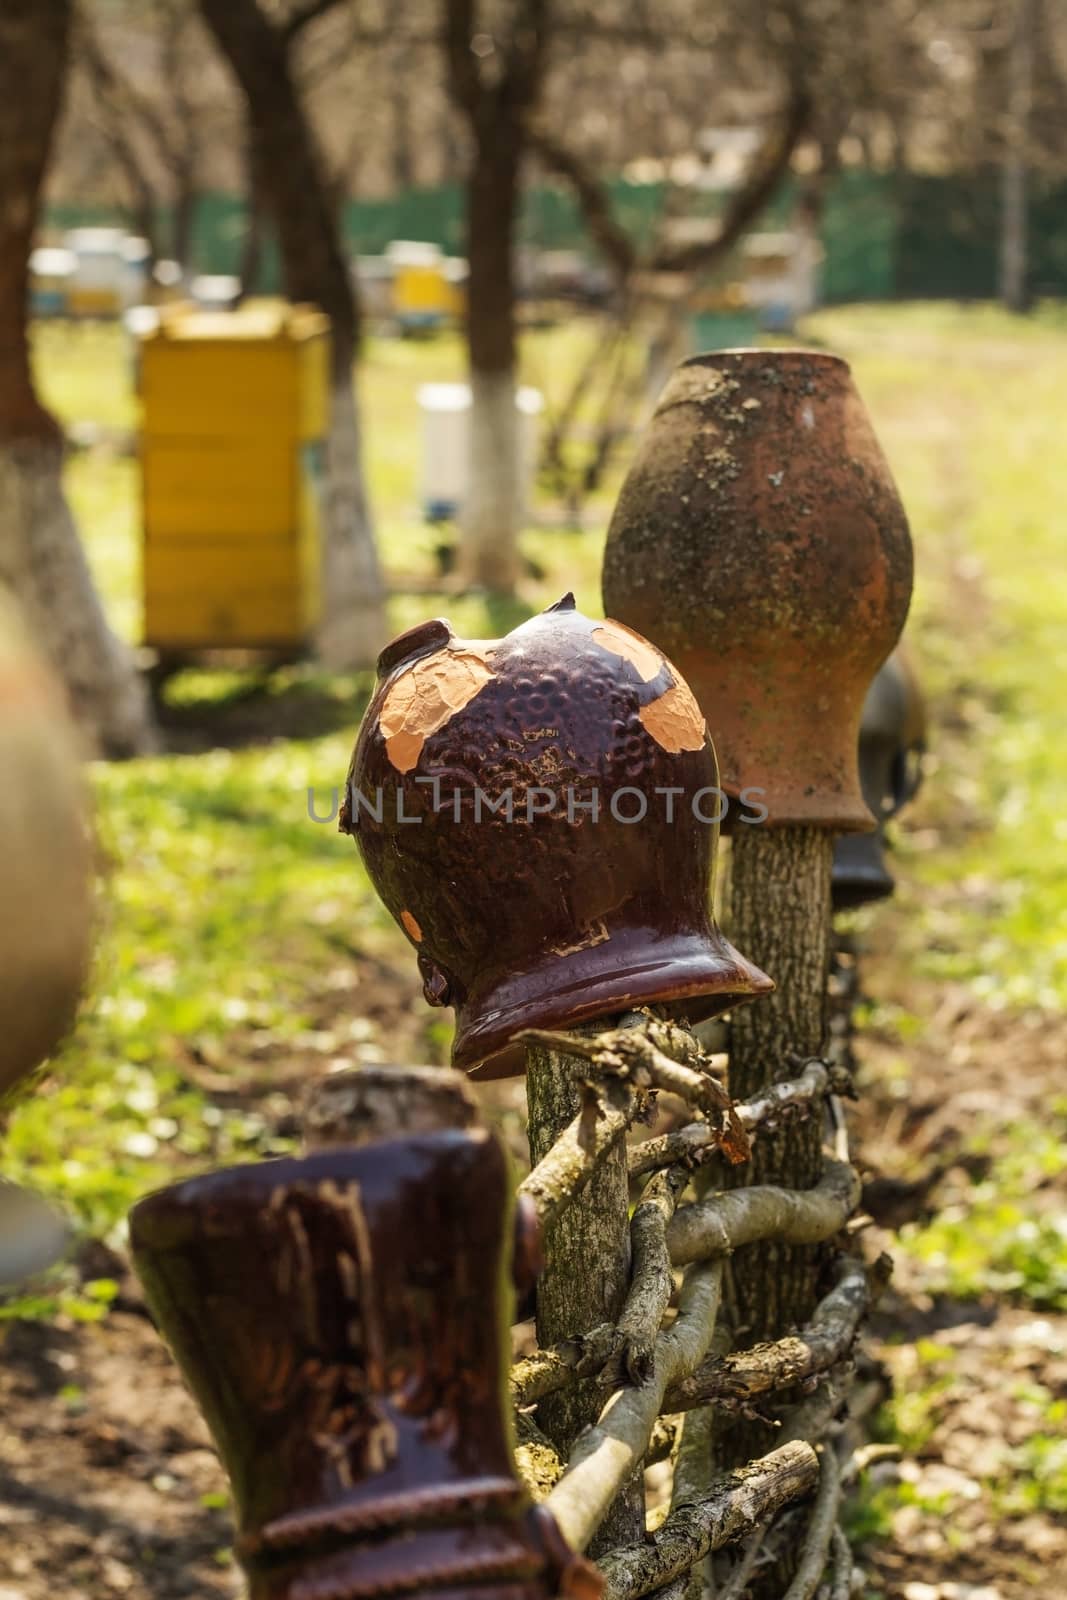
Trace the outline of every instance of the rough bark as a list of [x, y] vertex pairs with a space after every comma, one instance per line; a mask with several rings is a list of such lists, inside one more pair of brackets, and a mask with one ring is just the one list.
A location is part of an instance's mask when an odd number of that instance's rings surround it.
[[[732, 843], [730, 936], [747, 955], [775, 978], [777, 990], [758, 1004], [739, 1009], [731, 1026], [729, 1078], [732, 1096], [749, 1099], [790, 1076], [789, 1055], [816, 1057], [823, 1054], [827, 1026], [826, 1000], [830, 953], [832, 836], [824, 830], [805, 828], [739, 827]], [[769, 1241], [738, 1252], [733, 1268], [740, 1345], [775, 1339], [810, 1319], [816, 1303], [816, 1277], [823, 1253], [811, 1247]], [[800, 1191], [816, 1185], [822, 1172], [820, 1104], [759, 1139], [750, 1166], [732, 1176], [734, 1182], [779, 1184]], [[742, 1444], [747, 1456], [767, 1440], [750, 1435]]]
[[797, 1441], [716, 1480], [700, 1503], [679, 1507], [646, 1542], [614, 1551], [598, 1562], [607, 1579], [604, 1600], [634, 1600], [664, 1586], [688, 1570], [710, 1552], [747, 1535], [774, 1512], [811, 1491], [818, 1477], [818, 1460], [811, 1446]]
[[797, 1335], [739, 1352], [733, 1352], [705, 1363], [668, 1392], [665, 1403], [670, 1412], [717, 1401], [746, 1401], [772, 1390], [788, 1387], [825, 1371], [848, 1355], [871, 1298], [867, 1273], [859, 1260], [845, 1259], [837, 1286], [818, 1305], [813, 1319]]
[[200, 8], [245, 97], [256, 170], [262, 181], [262, 194], [276, 224], [287, 293], [292, 300], [315, 303], [330, 317], [332, 334], [332, 414], [328, 441], [323, 578], [324, 619], [319, 643], [320, 653], [329, 666], [355, 668], [372, 664], [385, 640], [384, 589], [365, 491], [359, 423], [352, 383], [352, 368], [358, 345], [359, 310], [323, 161], [295, 83], [290, 56], [293, 32], [274, 26], [255, 0], [199, 0]]
[[1028, 253], [1029, 129], [1032, 110], [1034, 69], [1041, 0], [1017, 0], [1009, 61], [1009, 100], [1007, 122], [1007, 145], [1002, 164], [1001, 175], [1000, 298], [1009, 311], [1024, 312], [1029, 306]]
[[[595, 1426], [583, 1433], [572, 1449], [567, 1469], [546, 1502], [567, 1542], [576, 1550], [585, 1550], [620, 1490], [642, 1467], [668, 1385], [685, 1377], [700, 1362], [712, 1339], [721, 1298], [722, 1264], [716, 1262], [695, 1264], [685, 1276], [676, 1322], [658, 1336], [648, 1380], [638, 1387], [627, 1387], [617, 1392], [608, 1403]], [[608, 1544], [602, 1539], [600, 1549], [612, 1549], [617, 1539]]]
[[443, 0], [444, 44], [450, 96], [467, 123], [472, 151], [466, 186], [468, 279], [467, 335], [472, 396], [468, 493], [462, 520], [460, 571], [467, 580], [504, 593], [513, 591], [519, 569], [517, 542], [521, 506], [520, 437], [514, 406], [517, 361], [515, 243], [522, 166], [529, 116], [540, 94], [550, 12], [549, 0], [519, 0], [509, 37], [494, 40], [492, 71], [483, 72], [471, 43], [481, 28], [478, 0]]
[[[806, 1064], [799, 1077], [772, 1086], [751, 1100], [739, 1103], [734, 1108], [741, 1126], [751, 1138], [760, 1128], [777, 1121], [795, 1109], [822, 1099], [831, 1086], [831, 1074], [824, 1062], [813, 1060]], [[704, 1121], [686, 1124], [672, 1132], [638, 1144], [629, 1151], [629, 1169], [632, 1177], [682, 1162], [693, 1164], [715, 1153], [721, 1147], [721, 1133], [713, 1124]], [[834, 1073], [834, 1079], [842, 1084], [847, 1080], [844, 1074]]]
[[[626, 1296], [630, 1270], [627, 1173], [625, 1143], [621, 1127], [617, 1142], [588, 1179], [580, 1204], [562, 1211], [544, 1230], [545, 1266], [537, 1283], [537, 1330], [540, 1346], [547, 1348], [586, 1333], [604, 1323], [616, 1324]], [[536, 1166], [583, 1108], [587, 1064], [580, 1057], [568, 1056], [537, 1045], [527, 1046], [528, 1133], [532, 1163]], [[597, 1419], [603, 1393], [594, 1381], [544, 1398], [538, 1409], [538, 1423], [560, 1453], [567, 1457], [578, 1433]], [[643, 1483], [638, 1472], [605, 1522], [592, 1552], [641, 1537], [644, 1528]]]
[[[522, 495], [520, 464], [520, 429], [516, 406], [516, 378], [514, 361], [503, 371], [488, 371], [475, 366], [472, 352], [470, 363], [469, 463], [466, 491], [462, 512], [458, 571], [463, 581], [503, 595], [514, 591], [519, 575], [518, 536]], [[472, 312], [471, 323], [481, 320], [482, 312]], [[472, 271], [472, 307], [475, 301]]]
[[146, 698], [130, 657], [108, 627], [62, 487], [62, 442], [59, 428], [37, 400], [30, 367], [27, 324], [28, 259], [38, 218], [41, 189], [62, 96], [71, 18], [70, 0], [11, 0], [0, 9], [0, 581], [9, 585], [21, 603], [32, 637], [49, 659], [66, 688], [74, 716], [87, 743], [107, 755], [128, 756], [151, 746], [151, 729]]

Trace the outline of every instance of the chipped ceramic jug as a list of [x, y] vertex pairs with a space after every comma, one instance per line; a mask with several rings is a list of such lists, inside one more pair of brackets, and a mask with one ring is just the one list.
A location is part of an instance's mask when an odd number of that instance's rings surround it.
[[835, 843], [832, 882], [834, 909], [847, 909], [890, 896], [896, 885], [885, 863], [885, 823], [915, 796], [921, 781], [921, 760], [926, 741], [926, 719], [922, 693], [908, 652], [902, 643], [878, 672], [865, 701], [859, 740], [859, 767], [864, 796], [879, 825], [873, 834], [843, 836]]
[[461, 641], [444, 620], [425, 623], [394, 640], [379, 660], [379, 683], [358, 736], [341, 817], [342, 829], [354, 835], [372, 882], [415, 948], [429, 1003], [455, 1005], [457, 1025], [452, 1064], [485, 1077], [522, 1071], [523, 1053], [514, 1036], [525, 1027], [564, 1027], [643, 1004], [670, 1003], [677, 1013], [698, 1021], [771, 989], [773, 984], [726, 942], [710, 917], [710, 893], [721, 798], [714, 753], [702, 714], [682, 677], [656, 648], [623, 626], [582, 616], [569, 596], [497, 641]]
[[[515, 1249], [510, 1168], [501, 1143], [482, 1127], [450, 1127], [376, 1140], [223, 1171], [158, 1192], [134, 1207], [130, 1221], [134, 1257], [153, 1313], [208, 1422], [232, 1486], [239, 1559], [248, 1577], [250, 1600], [346, 1600], [377, 1596], [477, 1594], [483, 1600], [548, 1600], [557, 1595], [596, 1595], [596, 1573], [567, 1550], [551, 1517], [532, 1506], [514, 1467], [507, 1393]], [[373, 1089], [347, 1091], [373, 1110]]]
[[714, 732], [724, 789], [732, 796], [758, 791], [771, 824], [815, 825], [843, 832], [868, 830], [875, 824], [861, 789], [856, 757], [860, 720], [867, 689], [903, 629], [911, 591], [912, 555], [906, 516], [846, 362], [830, 355], [800, 350], [736, 350], [697, 356], [678, 367], [665, 390], [621, 491], [608, 534], [603, 576], [604, 608], [657, 642], [686, 675]]

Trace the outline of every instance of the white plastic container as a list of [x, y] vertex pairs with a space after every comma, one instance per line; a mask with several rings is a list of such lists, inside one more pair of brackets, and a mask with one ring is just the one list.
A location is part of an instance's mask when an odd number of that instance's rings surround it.
[[68, 291], [68, 308], [74, 315], [87, 316], [118, 317], [123, 307], [123, 293], [126, 265], [123, 255], [123, 247], [126, 237], [122, 230], [103, 228], [77, 228], [69, 231], [65, 237], [65, 246], [74, 253], [75, 263]]
[[[417, 399], [422, 421], [422, 441], [420, 497], [426, 520], [438, 523], [461, 516], [468, 485], [471, 390], [466, 383], [430, 383], [419, 386]], [[520, 480], [524, 505], [528, 503], [537, 464], [539, 420], [544, 404], [542, 393], [533, 387], [519, 387], [516, 392], [520, 437]]]

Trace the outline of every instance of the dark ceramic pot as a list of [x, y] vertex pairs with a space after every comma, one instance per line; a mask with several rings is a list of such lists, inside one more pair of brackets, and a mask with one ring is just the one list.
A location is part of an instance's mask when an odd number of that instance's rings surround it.
[[506, 1393], [514, 1247], [509, 1163], [494, 1135], [450, 1130], [233, 1169], [164, 1190], [141, 1202], [130, 1215], [133, 1253], [152, 1311], [206, 1417], [232, 1485], [239, 1557], [248, 1575], [250, 1600], [346, 1600], [390, 1594], [477, 1595], [487, 1600], [546, 1600], [586, 1570], [567, 1554], [551, 1521], [533, 1512], [514, 1470]]
[[372, 883], [418, 952], [427, 1000], [457, 1008], [453, 1064], [487, 1078], [522, 1071], [523, 1053], [514, 1036], [525, 1027], [563, 1027], [644, 1004], [664, 1002], [696, 1021], [774, 987], [724, 940], [709, 912], [719, 804], [715, 758], [702, 715], [683, 679], [656, 649], [624, 627], [583, 617], [570, 597], [496, 641], [462, 641], [444, 621], [429, 622], [394, 641], [380, 658], [378, 687], [362, 725], [351, 765], [341, 827], [355, 836]]
[[608, 535], [603, 578], [605, 610], [658, 642], [691, 683], [716, 742], [724, 788], [732, 797], [759, 790], [771, 824], [817, 825], [845, 832], [874, 826], [860, 786], [856, 755], [861, 713], [868, 688], [903, 628], [911, 592], [912, 556], [907, 522], [889, 471], [844, 360], [810, 351], [740, 350], [697, 356], [681, 365], [669, 382], [623, 486]]
[[880, 670], [872, 684], [864, 707], [859, 742], [859, 767], [864, 796], [879, 825], [874, 833], [842, 837], [835, 844], [832, 885], [834, 909], [848, 909], [890, 896], [896, 886], [885, 862], [885, 823], [915, 795], [921, 780], [921, 760], [926, 738], [925, 706], [916, 675], [906, 648], [901, 644]]

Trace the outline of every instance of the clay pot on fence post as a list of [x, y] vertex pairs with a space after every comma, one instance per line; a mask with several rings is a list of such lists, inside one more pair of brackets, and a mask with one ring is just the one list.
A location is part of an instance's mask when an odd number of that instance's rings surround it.
[[[379, 1140], [368, 1123], [386, 1084], [349, 1084], [346, 1105], [335, 1099], [315, 1124], [327, 1142], [307, 1155], [225, 1170], [157, 1192], [131, 1213], [132, 1249], [149, 1304], [208, 1422], [232, 1486], [239, 1559], [247, 1574], [250, 1600], [359, 1600], [380, 1595], [475, 1595], [484, 1600], [548, 1600], [559, 1593], [596, 1594], [595, 1573], [567, 1552], [547, 1514], [533, 1508], [514, 1468], [507, 1392], [515, 1242], [510, 1165], [496, 1136], [445, 1109], [445, 1126], [434, 1128], [433, 1091], [413, 1090], [426, 1132]], [[342, 1118], [350, 1116], [358, 1145], [332, 1142]]]
[[[818, 1055], [824, 1050], [831, 923], [831, 860], [834, 834], [873, 829], [874, 819], [862, 793], [857, 753], [861, 714], [872, 680], [899, 637], [907, 613], [912, 579], [911, 545], [904, 511], [846, 362], [830, 355], [799, 350], [740, 350], [698, 356], [677, 368], [639, 445], [609, 527], [603, 574], [604, 605], [615, 617], [648, 635], [676, 661], [696, 694], [718, 748], [723, 788], [739, 803], [731, 809], [730, 935], [777, 981], [777, 990], [763, 1006], [740, 1009], [730, 1022], [730, 1090], [738, 1099], [789, 1075], [788, 1055]], [[746, 1343], [775, 1338], [803, 1323], [815, 1304], [818, 1256], [811, 1248], [748, 1246], [733, 1259], [738, 1325]], [[821, 1119], [817, 1111], [758, 1141], [743, 1180], [809, 1188], [821, 1170]], [[767, 1428], [739, 1425], [723, 1450], [727, 1460], [745, 1459], [765, 1447]]]
[[[657, 648], [627, 628], [582, 616], [569, 596], [497, 641], [461, 641], [444, 621], [428, 622], [393, 641], [379, 662], [379, 682], [356, 743], [341, 824], [357, 842], [372, 882], [416, 951], [428, 1001], [457, 1008], [453, 1063], [477, 1077], [526, 1072], [531, 1156], [536, 1163], [580, 1108], [585, 1063], [517, 1042], [523, 1028], [570, 1028], [616, 1018], [639, 1005], [663, 1005], [674, 1016], [699, 1021], [771, 990], [771, 981], [723, 938], [711, 917], [710, 898], [720, 805], [715, 757], [702, 714], [682, 676]], [[629, 1241], [625, 1149], [621, 1139], [572, 1206], [548, 1230], [537, 1299], [538, 1339], [548, 1345], [617, 1317], [629, 1283]], [[549, 1437], [563, 1453], [600, 1406], [595, 1392], [547, 1399], [539, 1415]], [[638, 1485], [622, 1518], [601, 1530], [604, 1542], [642, 1536], [644, 1511]]]

